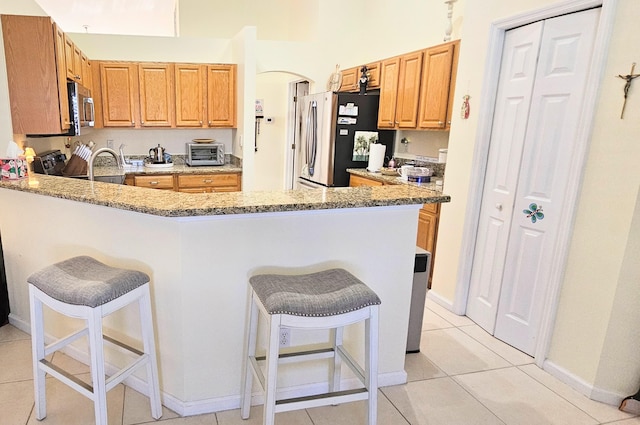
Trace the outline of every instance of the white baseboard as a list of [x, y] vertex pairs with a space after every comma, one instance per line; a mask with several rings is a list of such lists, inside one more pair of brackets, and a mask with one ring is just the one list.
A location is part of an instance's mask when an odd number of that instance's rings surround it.
[[432, 289], [427, 290], [427, 298], [431, 300], [455, 314], [459, 314], [455, 311], [454, 306], [452, 301], [442, 296]]
[[626, 396], [596, 387], [581, 378], [561, 367], [546, 359], [543, 365], [543, 369], [559, 380], [592, 400], [612, 405], [617, 407]]
[[12, 313], [10, 313], [9, 316], [9, 322], [11, 325], [28, 334], [31, 334], [30, 324], [19, 317]]

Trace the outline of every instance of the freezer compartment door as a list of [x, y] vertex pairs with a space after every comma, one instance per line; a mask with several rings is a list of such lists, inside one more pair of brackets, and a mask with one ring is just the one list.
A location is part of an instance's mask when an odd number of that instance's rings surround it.
[[297, 152], [298, 156], [299, 176], [307, 180], [327, 186], [332, 185], [333, 167], [333, 149], [332, 112], [334, 97], [333, 93], [320, 93], [302, 97], [299, 104], [301, 121], [300, 125], [301, 133], [300, 137], [301, 145]]

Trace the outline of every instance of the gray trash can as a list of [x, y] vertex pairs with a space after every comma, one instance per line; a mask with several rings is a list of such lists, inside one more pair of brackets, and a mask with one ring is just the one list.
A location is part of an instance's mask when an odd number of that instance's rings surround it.
[[416, 353], [420, 352], [420, 344], [422, 329], [422, 324], [427, 286], [431, 260], [431, 253], [419, 247], [416, 247], [414, 266], [413, 284], [412, 291], [408, 331], [406, 353]]

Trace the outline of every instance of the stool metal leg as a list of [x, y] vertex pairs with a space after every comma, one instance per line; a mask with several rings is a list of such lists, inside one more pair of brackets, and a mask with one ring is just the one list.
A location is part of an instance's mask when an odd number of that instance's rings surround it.
[[96, 425], [108, 425], [107, 416], [106, 383], [104, 364], [104, 349], [102, 325], [102, 312], [100, 307], [92, 309], [88, 315], [87, 320], [88, 323], [91, 369], [95, 415]]
[[277, 373], [279, 354], [279, 342], [281, 315], [276, 314], [267, 316], [268, 336], [268, 347], [266, 355], [266, 363], [265, 396], [263, 425], [274, 425], [275, 421], [275, 416]]
[[250, 413], [252, 387], [253, 381], [252, 358], [255, 358], [257, 341], [258, 323], [260, 313], [257, 305], [254, 300], [255, 295], [252, 290], [249, 297], [248, 322], [248, 331], [245, 340], [245, 354], [243, 364], [243, 374], [241, 394], [241, 417], [248, 420]]
[[43, 307], [42, 302], [36, 297], [31, 285], [29, 285], [29, 292], [31, 312], [30, 313], [31, 327], [32, 353], [34, 388], [36, 419], [41, 420], [46, 417], [46, 372], [39, 367], [40, 362], [45, 356], [44, 330]]
[[377, 421], [377, 401], [378, 379], [377, 373], [378, 367], [378, 305], [370, 307], [370, 317], [365, 320], [365, 364], [366, 370], [365, 385], [369, 392], [368, 397], [367, 425], [376, 425]]
[[162, 409], [159, 385], [158, 369], [152, 318], [149, 286], [146, 283], [144, 292], [142, 296], [139, 300], [139, 306], [144, 352], [149, 356], [149, 360], [146, 365], [149, 397], [150, 398], [151, 414], [154, 419], [159, 419], [162, 415]]

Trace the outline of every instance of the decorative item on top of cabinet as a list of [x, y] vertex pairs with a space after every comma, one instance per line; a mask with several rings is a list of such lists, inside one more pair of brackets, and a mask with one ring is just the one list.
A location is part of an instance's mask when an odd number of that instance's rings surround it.
[[436, 203], [432, 204], [424, 204], [422, 209], [419, 211], [418, 222], [418, 228], [416, 245], [421, 248], [431, 252], [431, 268], [428, 275], [428, 288], [430, 288], [435, 259], [435, 250], [436, 246], [440, 211], [440, 204]]
[[234, 64], [225, 64], [221, 65], [207, 65], [207, 103], [208, 127], [236, 127], [236, 78], [237, 66]]
[[9, 100], [11, 109], [12, 129], [14, 134], [60, 134], [68, 131], [70, 127], [66, 80], [66, 66], [64, 60], [64, 46], [55, 42], [59, 40], [63, 43], [64, 33], [57, 28], [49, 17], [33, 16], [2, 15], [1, 20], [8, 81]]
[[378, 122], [378, 128], [416, 128], [417, 124], [423, 54], [422, 50], [382, 61], [381, 66], [380, 100]]
[[378, 89], [380, 86], [380, 62], [375, 62], [347, 69], [342, 71], [342, 84], [340, 88], [341, 92], [359, 92], [359, 86], [358, 82], [361, 74], [361, 70], [363, 66], [367, 66], [367, 74], [369, 79], [367, 83], [367, 90], [374, 89]]
[[459, 40], [425, 49], [424, 64], [422, 75], [422, 84], [420, 92], [420, 110], [418, 127], [424, 129], [448, 129], [451, 123], [452, 109], [453, 103], [459, 51]]

